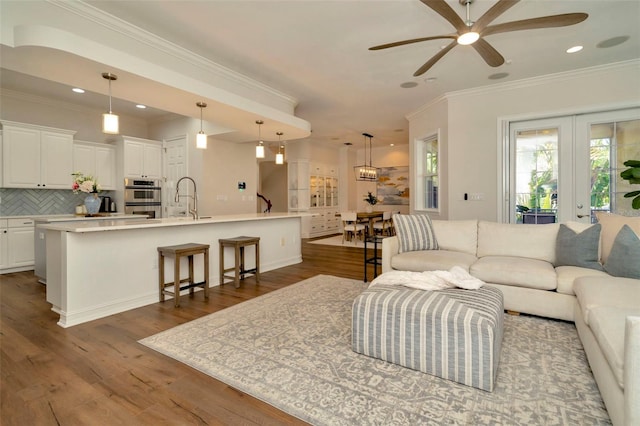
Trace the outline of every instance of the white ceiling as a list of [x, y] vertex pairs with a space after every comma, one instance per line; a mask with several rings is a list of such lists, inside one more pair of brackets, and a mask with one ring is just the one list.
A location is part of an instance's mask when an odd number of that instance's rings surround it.
[[[590, 16], [585, 22], [569, 27], [525, 31], [493, 35], [486, 38], [506, 59], [508, 63], [496, 68], [489, 67], [470, 46], [457, 46], [423, 76], [413, 77], [414, 72], [448, 41], [430, 41], [379, 51], [369, 51], [368, 47], [393, 41], [452, 33], [453, 29], [448, 22], [417, 0], [350, 1], [302, 0], [218, 1], [98, 1], [88, 0], [88, 4], [205, 58], [295, 98], [299, 102], [294, 115], [310, 122], [313, 142], [337, 144], [362, 141], [361, 132], [374, 134], [373, 145], [408, 143], [408, 123], [405, 116], [445, 93], [640, 58], [640, 0], [557, 1], [523, 0], [493, 22], [498, 23], [563, 13], [586, 12]], [[0, 77], [3, 88], [79, 102], [65, 84], [56, 84], [11, 70], [2, 70]], [[475, 20], [494, 4], [495, 0], [476, 0], [471, 7], [471, 19]], [[158, 116], [171, 110], [165, 105], [151, 105], [150, 109], [130, 112], [139, 116]], [[597, 47], [599, 43], [615, 37], [629, 37], [624, 43], [608, 48]], [[80, 98], [96, 107], [104, 105], [104, 96], [97, 94]], [[446, 0], [464, 20], [465, 8], [456, 0]], [[569, 55], [564, 50], [577, 44], [585, 46], [581, 52]], [[255, 134], [255, 124], [247, 119], [245, 135]], [[498, 80], [489, 79], [495, 73], [508, 73], [508, 77]], [[401, 88], [402, 83], [417, 83], [413, 88]], [[78, 67], [71, 73], [80, 76], [84, 69]], [[192, 116], [197, 117], [199, 113], [194, 106]]]

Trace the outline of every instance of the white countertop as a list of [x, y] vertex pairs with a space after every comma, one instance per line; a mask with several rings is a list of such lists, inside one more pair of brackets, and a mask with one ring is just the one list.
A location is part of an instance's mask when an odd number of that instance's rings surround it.
[[304, 212], [285, 212], [281, 213], [255, 213], [211, 216], [203, 217], [197, 220], [190, 218], [169, 218], [137, 220], [87, 220], [73, 221], [71, 222], [59, 221], [55, 223], [43, 224], [38, 225], [39, 229], [57, 230], [58, 231], [78, 233], [109, 231], [177, 226], [186, 226], [248, 221], [263, 220], [269, 220], [307, 216], [311, 214]]
[[32, 219], [35, 221], [44, 221], [42, 220], [52, 221], [89, 220], [101, 220], [119, 218], [125, 218], [134, 217], [137, 215], [127, 215], [123, 213], [101, 213], [109, 216], [105, 216], [87, 217], [84, 215], [67, 214], [47, 215], [24, 215], [4, 216], [0, 216], [0, 220], [3, 219]]

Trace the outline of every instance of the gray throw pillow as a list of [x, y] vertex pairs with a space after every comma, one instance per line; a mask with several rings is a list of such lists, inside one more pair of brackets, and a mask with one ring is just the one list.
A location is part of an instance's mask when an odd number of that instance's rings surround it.
[[399, 243], [399, 253], [412, 251], [427, 250], [438, 250], [438, 245], [432, 223], [428, 215], [408, 215], [394, 214], [392, 218], [394, 226]]
[[611, 252], [604, 266], [605, 271], [614, 276], [640, 279], [640, 239], [630, 227], [625, 224], [620, 230], [615, 238]]
[[556, 242], [556, 261], [555, 266], [575, 266], [599, 270], [603, 270], [602, 266], [599, 262], [599, 245], [601, 228], [601, 224], [596, 224], [579, 233], [577, 233], [564, 224], [560, 224]]

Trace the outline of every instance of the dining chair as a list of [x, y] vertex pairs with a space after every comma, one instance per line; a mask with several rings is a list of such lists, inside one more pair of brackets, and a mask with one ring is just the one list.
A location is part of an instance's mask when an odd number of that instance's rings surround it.
[[374, 234], [379, 232], [383, 236], [386, 232], [386, 235], [392, 236], [391, 232], [392, 224], [391, 217], [392, 211], [384, 211], [383, 213], [382, 220], [375, 222], [373, 225]]
[[345, 238], [349, 241], [349, 234], [351, 234], [354, 242], [358, 234], [359, 233], [364, 241], [364, 235], [367, 227], [363, 224], [357, 223], [357, 212], [341, 212], [340, 214], [343, 224], [343, 235], [342, 242], [344, 245]]

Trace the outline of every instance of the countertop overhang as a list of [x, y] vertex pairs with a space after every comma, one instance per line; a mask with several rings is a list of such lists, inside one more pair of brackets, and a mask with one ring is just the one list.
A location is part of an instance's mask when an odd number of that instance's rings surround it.
[[235, 222], [262, 220], [269, 220], [309, 216], [311, 213], [301, 212], [284, 212], [282, 213], [255, 213], [209, 216], [206, 216], [196, 220], [192, 218], [161, 218], [157, 219], [111, 220], [105, 219], [97, 221], [93, 220], [66, 222], [53, 222], [46, 224], [39, 224], [37, 228], [64, 232], [81, 233], [125, 230], [180, 226], [188, 226]]

